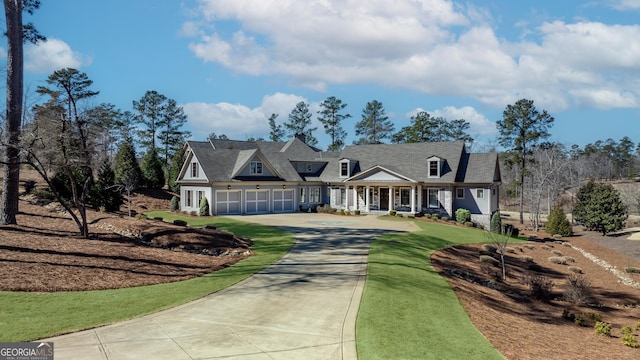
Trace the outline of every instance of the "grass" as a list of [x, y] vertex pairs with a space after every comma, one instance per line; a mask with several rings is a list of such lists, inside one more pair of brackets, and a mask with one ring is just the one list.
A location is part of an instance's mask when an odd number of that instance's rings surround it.
[[458, 244], [483, 243], [483, 232], [475, 229], [425, 222], [415, 221], [421, 230], [409, 233], [386, 235], [374, 240], [371, 246], [366, 284], [359, 310], [356, 327], [356, 341], [359, 359], [504, 359], [501, 355], [473, 325], [447, 282], [430, 266], [430, 255], [438, 249]]
[[219, 228], [254, 240], [253, 248], [255, 255], [223, 270], [201, 277], [174, 283], [110, 290], [75, 292], [38, 293], [18, 292], [0, 292], [0, 342], [28, 341], [94, 327], [140, 316], [179, 305], [223, 289], [240, 281], [280, 259], [290, 249], [294, 242], [293, 236], [283, 231], [269, 227], [245, 223], [221, 217], [192, 218], [161, 211], [147, 212], [148, 217], [164, 217], [167, 222], [176, 219], [183, 219], [193, 226], [215, 225]]

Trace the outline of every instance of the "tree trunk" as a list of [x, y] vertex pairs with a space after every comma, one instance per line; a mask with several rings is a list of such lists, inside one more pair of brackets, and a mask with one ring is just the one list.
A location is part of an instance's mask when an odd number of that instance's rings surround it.
[[6, 24], [6, 34], [8, 39], [7, 58], [6, 118], [5, 126], [6, 148], [3, 168], [4, 172], [0, 210], [0, 224], [17, 224], [16, 216], [18, 212], [20, 161], [20, 132], [22, 109], [23, 87], [23, 41], [22, 18], [22, 0], [4, 0]]

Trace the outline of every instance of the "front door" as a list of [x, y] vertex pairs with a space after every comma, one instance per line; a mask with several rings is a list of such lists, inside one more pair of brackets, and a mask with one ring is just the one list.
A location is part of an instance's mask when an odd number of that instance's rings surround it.
[[379, 206], [380, 210], [389, 210], [389, 189], [387, 188], [380, 188], [379, 191], [380, 197], [379, 202]]

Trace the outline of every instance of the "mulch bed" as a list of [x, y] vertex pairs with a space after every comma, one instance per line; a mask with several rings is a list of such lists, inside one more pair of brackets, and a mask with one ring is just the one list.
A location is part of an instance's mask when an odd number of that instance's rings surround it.
[[[519, 244], [509, 244], [519, 250], [507, 256], [508, 279], [503, 282], [491, 274], [499, 269], [483, 267], [479, 260], [481, 246], [458, 246], [441, 250], [432, 255], [432, 263], [435, 269], [447, 279], [474, 324], [501, 353], [509, 359], [594, 359], [599, 358], [640, 359], [640, 350], [622, 345], [620, 329], [623, 325], [635, 326], [640, 319], [640, 290], [631, 286], [623, 285], [614, 274], [586, 257], [580, 252], [559, 242], [545, 242], [539, 240], [531, 243], [536, 249], [529, 249]], [[594, 255], [622, 271], [628, 266], [640, 266], [638, 258], [630, 257], [602, 244], [606, 239], [592, 233], [582, 232], [577, 235], [563, 240]], [[579, 267], [592, 286], [593, 296], [588, 306], [579, 306], [564, 300], [563, 296], [568, 276], [575, 273], [569, 270], [569, 266]], [[562, 317], [564, 309], [573, 314], [593, 312], [603, 315], [601, 320], [612, 324], [611, 337], [597, 336], [592, 323], [582, 327]], [[540, 275], [553, 282], [551, 301], [533, 300], [525, 279], [534, 275]], [[554, 249], [576, 260], [564, 266], [550, 262]], [[538, 270], [529, 270], [527, 264], [520, 259], [523, 255], [532, 257], [534, 262], [539, 265]], [[636, 282], [640, 282], [640, 275], [628, 274]], [[543, 231], [534, 235], [543, 238], [547, 236]], [[634, 242], [626, 247], [639, 246], [640, 242]]]
[[251, 240], [240, 238], [222, 231], [210, 229], [197, 229], [174, 225], [155, 220], [144, 220], [90, 211], [88, 215], [91, 239], [79, 237], [77, 225], [66, 215], [54, 206], [45, 207], [21, 201], [18, 225], [0, 226], [0, 290], [11, 291], [39, 291], [43, 292], [93, 290], [119, 288], [179, 281], [207, 274], [231, 265], [251, 255]]

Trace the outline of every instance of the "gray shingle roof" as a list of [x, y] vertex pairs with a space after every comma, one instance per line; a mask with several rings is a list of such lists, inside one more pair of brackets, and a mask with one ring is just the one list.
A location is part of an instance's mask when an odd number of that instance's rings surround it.
[[[415, 181], [430, 183], [490, 183], [501, 180], [497, 161], [497, 154], [493, 153], [473, 154], [467, 153], [463, 142], [359, 145], [347, 146], [340, 152], [320, 152], [308, 146], [297, 138], [284, 142], [253, 142], [215, 139], [210, 142], [188, 142], [209, 180], [213, 182], [231, 181], [232, 176], [242, 169], [238, 169], [259, 152], [284, 181], [312, 181], [339, 182], [345, 180], [339, 176], [339, 159], [350, 159], [352, 163], [351, 175], [355, 176], [376, 166], [382, 167]], [[315, 174], [304, 179], [298, 173], [290, 161], [321, 161], [328, 162], [321, 174]], [[440, 178], [429, 178], [427, 159], [435, 155], [443, 160]]]

